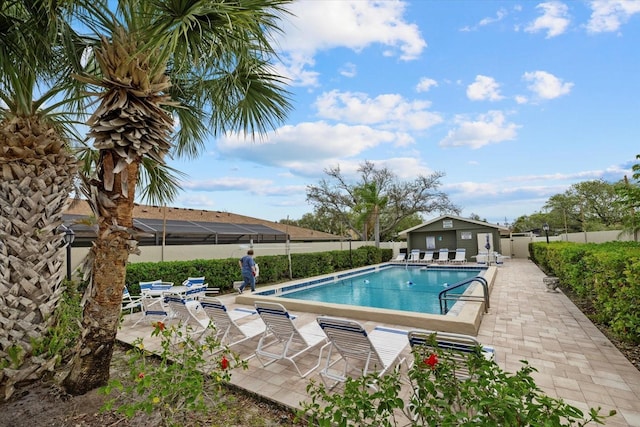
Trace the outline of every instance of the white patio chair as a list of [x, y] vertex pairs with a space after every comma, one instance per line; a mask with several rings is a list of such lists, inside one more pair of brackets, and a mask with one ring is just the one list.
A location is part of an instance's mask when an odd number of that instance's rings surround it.
[[449, 252], [448, 248], [441, 248], [439, 251], [438, 260], [437, 258], [437, 263], [441, 264], [444, 263], [448, 263], [449, 261]]
[[169, 312], [165, 306], [162, 298], [158, 298], [145, 294], [143, 294], [140, 300], [141, 304], [141, 315], [139, 319], [132, 325], [135, 326], [143, 320], [156, 321], [163, 321], [167, 320], [170, 316]]
[[[460, 379], [464, 379], [469, 377], [469, 372], [467, 366], [467, 359], [470, 354], [478, 352], [488, 359], [493, 359], [496, 350], [489, 346], [483, 346], [472, 336], [466, 335], [427, 330], [410, 330], [408, 333], [408, 339], [414, 353], [415, 360], [421, 361], [433, 353], [435, 347], [447, 352], [456, 365], [456, 377]], [[413, 365], [413, 360], [409, 365]]]
[[228, 311], [226, 306], [218, 298], [212, 297], [203, 297], [198, 301], [215, 329], [214, 337], [222, 343], [228, 346], [232, 346], [256, 337], [265, 331], [266, 326], [260, 317], [257, 318], [247, 323], [237, 325], [236, 320], [256, 314], [253, 310], [239, 309]]
[[406, 255], [403, 253], [399, 253], [395, 259], [393, 259], [393, 262], [405, 262], [406, 260]]
[[433, 259], [434, 253], [433, 251], [426, 251], [423, 256], [420, 260], [420, 262], [427, 263], [433, 263], [434, 261], [434, 257]]
[[408, 262], [414, 263], [418, 263], [420, 260], [420, 250], [418, 249], [413, 249], [415, 250], [411, 250]]
[[[335, 381], [332, 387], [343, 381], [355, 371], [361, 376], [375, 371], [378, 375], [384, 375], [392, 365], [400, 361], [399, 356], [408, 343], [407, 338], [407, 331], [378, 326], [369, 334], [361, 324], [353, 320], [324, 316], [320, 316], [316, 320], [329, 339], [330, 346], [325, 365], [320, 372], [322, 380], [327, 385], [325, 378]], [[335, 349], [339, 357], [332, 361], [332, 353]], [[333, 368], [338, 364], [342, 365], [342, 370]]]
[[[323, 350], [328, 344], [326, 335], [315, 321], [298, 328], [285, 308], [282, 304], [266, 302], [255, 302], [255, 308], [267, 327], [258, 344], [255, 354], [263, 367], [280, 360], [287, 360], [294, 366], [302, 379], [319, 367]], [[295, 360], [321, 344], [317, 363], [309, 370], [302, 372]], [[266, 363], [263, 359], [271, 359]]]
[[466, 249], [464, 248], [460, 248], [456, 249], [455, 257], [451, 262], [451, 263], [462, 264], [467, 262], [466, 257]]
[[126, 285], [123, 290], [123, 295], [121, 311], [129, 310], [129, 313], [132, 314], [136, 308], [140, 308], [142, 304], [140, 300], [142, 296], [138, 295], [135, 296], [131, 295]]

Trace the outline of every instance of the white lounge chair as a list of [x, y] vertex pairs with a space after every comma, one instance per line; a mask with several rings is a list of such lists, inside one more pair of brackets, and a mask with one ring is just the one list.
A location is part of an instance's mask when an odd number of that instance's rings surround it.
[[427, 330], [410, 330], [408, 333], [408, 339], [415, 356], [415, 360], [422, 361], [434, 351], [434, 347], [447, 352], [456, 365], [456, 378], [463, 379], [470, 377], [467, 367], [467, 359], [470, 354], [478, 352], [488, 359], [493, 359], [495, 351], [491, 346], [482, 346], [474, 337], [466, 335]]
[[222, 343], [228, 346], [232, 346], [248, 340], [257, 336], [265, 331], [266, 326], [261, 318], [257, 318], [247, 323], [237, 325], [236, 320], [256, 314], [256, 312], [251, 310], [239, 309], [228, 311], [226, 306], [218, 298], [212, 297], [202, 297], [199, 302], [208, 319], [213, 325], [215, 329], [215, 333], [214, 337]]
[[129, 310], [131, 315], [136, 308], [140, 308], [142, 304], [140, 300], [141, 300], [141, 295], [132, 296], [129, 291], [126, 285], [123, 290], [123, 294], [122, 305], [121, 310], [124, 311]]
[[180, 324], [186, 328], [189, 328], [189, 332], [199, 337], [207, 328], [209, 323], [208, 319], [206, 319], [195, 316], [195, 312], [199, 309], [200, 305], [197, 301], [189, 300], [185, 299], [182, 295], [178, 294], [165, 293], [163, 302], [170, 316], [171, 320], [177, 320]]
[[[326, 386], [325, 377], [336, 382], [332, 386], [345, 381], [348, 375], [356, 369], [359, 375], [365, 375], [371, 372], [376, 372], [381, 376], [397, 362], [402, 351], [407, 345], [407, 331], [392, 328], [376, 327], [369, 335], [360, 323], [352, 320], [325, 316], [320, 316], [316, 320], [329, 339], [331, 346], [327, 356], [326, 364], [320, 371], [321, 377]], [[333, 349], [337, 352], [339, 357], [332, 361]], [[342, 370], [334, 369], [337, 364], [342, 364]]]
[[406, 255], [403, 253], [399, 253], [396, 258], [392, 260], [395, 262], [405, 262], [406, 260]]
[[[292, 363], [302, 379], [319, 367], [323, 349], [328, 345], [327, 338], [317, 323], [313, 322], [298, 328], [285, 308], [282, 304], [266, 302], [256, 302], [255, 307], [267, 327], [259, 342], [255, 353], [256, 357], [264, 367], [279, 360], [286, 360]], [[295, 360], [321, 344], [317, 363], [309, 370], [302, 372]], [[265, 363], [262, 358], [271, 359]]]
[[414, 263], [418, 263], [420, 260], [420, 250], [418, 249], [413, 249], [415, 250], [411, 250], [408, 262]]
[[439, 251], [437, 262], [441, 264], [442, 263], [448, 263], [449, 261], [449, 250], [446, 248], [441, 248]]
[[464, 248], [460, 248], [456, 249], [455, 257], [451, 262], [453, 263], [462, 264], [467, 262], [466, 257], [466, 249]]
[[434, 261], [434, 257], [433, 259], [434, 254], [433, 251], [426, 251], [423, 256], [420, 260], [420, 262], [427, 263], [433, 263]]

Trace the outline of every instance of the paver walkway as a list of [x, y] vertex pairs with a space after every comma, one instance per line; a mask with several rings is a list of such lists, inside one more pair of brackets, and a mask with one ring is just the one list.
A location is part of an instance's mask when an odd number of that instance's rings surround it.
[[[542, 280], [545, 275], [529, 260], [511, 259], [499, 268], [491, 295], [491, 309], [483, 319], [478, 336], [479, 342], [495, 347], [497, 364], [508, 372], [516, 372], [521, 366], [520, 360], [526, 360], [539, 371], [533, 374], [537, 384], [548, 395], [562, 398], [568, 403], [584, 410], [590, 407], [602, 407], [603, 413], [615, 408], [618, 414], [607, 421], [607, 426], [629, 426], [640, 427], [640, 373], [580, 311], [564, 294], [547, 292]], [[317, 371], [304, 379], [298, 377], [294, 368], [285, 362], [276, 362], [264, 368], [255, 357], [249, 360], [249, 370], [234, 370], [231, 382], [238, 387], [293, 408], [299, 408], [301, 401], [308, 400], [305, 389], [310, 379], [320, 380]], [[143, 322], [131, 328], [137, 314], [126, 320], [117, 336], [119, 340], [130, 343], [137, 337], [144, 337], [145, 349], [152, 349], [154, 344], [150, 336], [151, 328]], [[244, 357], [249, 357], [256, 348], [257, 339], [233, 348]], [[295, 321], [300, 325], [314, 321], [319, 313], [294, 313], [297, 317]], [[318, 352], [312, 353], [301, 362], [302, 368], [316, 364]], [[236, 306], [234, 294], [221, 297], [229, 309], [247, 306]], [[379, 325], [370, 322], [361, 322], [368, 331]], [[251, 315], [238, 322], [250, 321]], [[404, 351], [409, 356], [409, 346]], [[384, 325], [405, 328], [396, 325]]]

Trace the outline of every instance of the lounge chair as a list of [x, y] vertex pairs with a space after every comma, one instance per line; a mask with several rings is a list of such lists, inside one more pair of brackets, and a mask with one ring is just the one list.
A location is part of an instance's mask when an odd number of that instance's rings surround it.
[[196, 287], [200, 286], [205, 285], [205, 277], [203, 276], [201, 277], [189, 277], [184, 281], [182, 283], [183, 286], [191, 287], [196, 286]]
[[[348, 319], [320, 316], [316, 320], [329, 339], [331, 346], [328, 353], [326, 363], [320, 372], [321, 377], [326, 386], [325, 377], [336, 382], [332, 386], [345, 381], [350, 372], [353, 372], [355, 368], [359, 368], [359, 375], [365, 375], [371, 372], [376, 372], [381, 376], [397, 362], [402, 351], [408, 343], [406, 331], [397, 329], [382, 327], [376, 327], [369, 335], [360, 323]], [[332, 360], [332, 353], [334, 349], [339, 355], [338, 359]], [[333, 369], [336, 364], [342, 364], [343, 370]]]
[[431, 354], [435, 347], [447, 352], [456, 365], [456, 378], [463, 379], [470, 377], [467, 367], [467, 358], [470, 354], [478, 352], [488, 359], [493, 359], [495, 351], [491, 346], [482, 346], [473, 336], [458, 334], [432, 331], [430, 330], [410, 330], [408, 333], [408, 339], [415, 356], [415, 360], [423, 360]]
[[[317, 323], [313, 322], [298, 328], [285, 308], [282, 304], [266, 302], [256, 302], [255, 307], [267, 327], [259, 342], [255, 353], [256, 357], [264, 367], [279, 360], [286, 360], [293, 364], [302, 379], [319, 367], [321, 361], [323, 349], [328, 345], [327, 338]], [[306, 372], [302, 372], [295, 360], [321, 344], [317, 363]], [[271, 359], [266, 362], [262, 358]], [[270, 350], [274, 348], [280, 350]]]
[[132, 296], [129, 291], [126, 285], [123, 290], [123, 295], [121, 311], [129, 310], [131, 315], [136, 308], [140, 308], [142, 304], [140, 300], [141, 300], [141, 295]]
[[162, 298], [156, 298], [151, 296], [147, 294], [143, 294], [140, 300], [141, 304], [141, 315], [139, 319], [132, 325], [135, 326], [143, 320], [158, 321], [164, 321], [170, 317], [170, 313], [165, 306]]
[[199, 303], [195, 301], [183, 298], [182, 295], [178, 294], [165, 293], [163, 302], [172, 320], [177, 320], [183, 327], [190, 328], [189, 332], [199, 336], [205, 331], [208, 326], [208, 319], [200, 318], [196, 316], [194, 312], [198, 310]]
[[437, 261], [439, 263], [448, 263], [449, 261], [449, 250], [446, 248], [441, 248], [439, 251], [439, 255]]
[[430, 263], [434, 262], [434, 257], [433, 259], [434, 254], [433, 251], [426, 251], [423, 256], [420, 260], [420, 262], [426, 263]]
[[467, 262], [466, 257], [466, 249], [464, 248], [460, 248], [456, 249], [455, 257], [451, 262], [453, 263], [462, 264]]
[[400, 253], [395, 259], [392, 260], [395, 262], [405, 262], [406, 260], [406, 255], [404, 253]]
[[252, 315], [257, 313], [251, 310], [237, 309], [229, 312], [220, 299], [213, 297], [202, 297], [199, 301], [202, 308], [215, 328], [215, 338], [225, 345], [232, 346], [248, 340], [257, 336], [265, 331], [266, 326], [260, 317], [244, 324], [237, 324], [236, 320]]
[[413, 249], [415, 250], [411, 250], [409, 260], [408, 258], [408, 262], [417, 263], [420, 261], [420, 250], [418, 249]]

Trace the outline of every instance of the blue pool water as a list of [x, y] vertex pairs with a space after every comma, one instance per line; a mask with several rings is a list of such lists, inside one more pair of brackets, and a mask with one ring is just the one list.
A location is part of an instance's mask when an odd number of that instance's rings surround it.
[[[419, 267], [394, 266], [377, 271], [353, 276], [340, 277], [336, 280], [284, 293], [280, 297], [287, 298], [332, 303], [436, 314], [440, 314], [440, 308], [438, 294], [446, 287], [479, 275], [482, 269], [457, 268], [450, 268], [427, 269]], [[462, 293], [469, 285], [451, 291], [453, 293]]]

